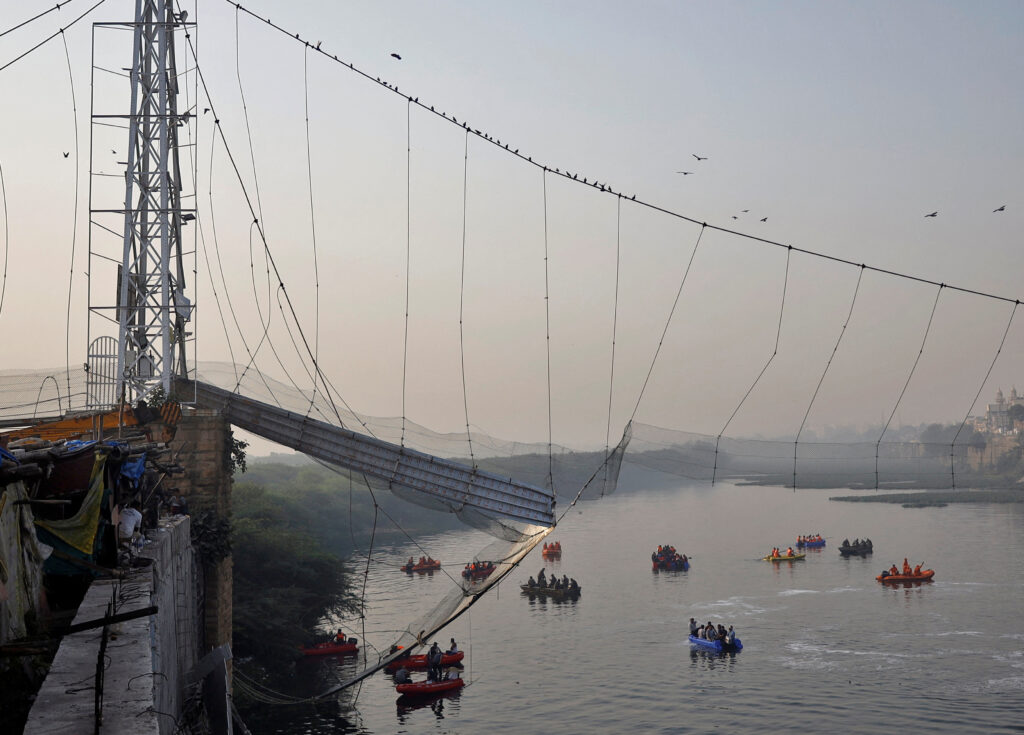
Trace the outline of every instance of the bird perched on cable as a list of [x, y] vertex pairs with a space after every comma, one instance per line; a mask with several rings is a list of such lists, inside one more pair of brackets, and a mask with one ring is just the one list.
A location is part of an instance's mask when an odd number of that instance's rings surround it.
[[928, 217], [937, 217], [938, 212], [936, 211], [933, 212], [925, 215], [923, 215], [927, 218]]
[[694, 158], [698, 160], [698, 161], [707, 160], [707, 157], [702, 157], [696, 154], [692, 154]]
[[[993, 213], [997, 212], [1001, 212], [1005, 211], [1005, 205], [1003, 205], [992, 211], [994, 212]], [[66, 153], [65, 156], [67, 155]]]
[[391, 53], [390, 56], [398, 60], [401, 60], [402, 57], [397, 53]]

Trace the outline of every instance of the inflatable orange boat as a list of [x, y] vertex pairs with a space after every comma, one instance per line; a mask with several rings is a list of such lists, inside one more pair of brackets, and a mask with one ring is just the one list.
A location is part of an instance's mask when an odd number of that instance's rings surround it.
[[883, 583], [909, 583], [929, 581], [933, 578], [935, 571], [930, 569], [923, 570], [918, 574], [912, 574], [908, 575], [900, 574], [892, 575], [894, 574], [884, 573], [876, 577], [876, 580]]
[[407, 697], [426, 696], [457, 689], [462, 687], [465, 684], [461, 678], [445, 679], [439, 681], [427, 681], [398, 684], [395, 690], [400, 694]]

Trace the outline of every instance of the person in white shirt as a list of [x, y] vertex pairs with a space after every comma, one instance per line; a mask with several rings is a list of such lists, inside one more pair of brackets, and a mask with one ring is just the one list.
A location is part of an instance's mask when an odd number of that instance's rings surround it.
[[133, 504], [123, 508], [120, 512], [118, 527], [118, 531], [119, 539], [124, 542], [130, 542], [137, 531], [141, 531], [142, 514]]

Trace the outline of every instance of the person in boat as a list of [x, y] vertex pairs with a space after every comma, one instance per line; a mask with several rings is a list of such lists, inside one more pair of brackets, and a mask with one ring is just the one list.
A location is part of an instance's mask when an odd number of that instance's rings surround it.
[[791, 546], [787, 548], [786, 556], [790, 556], [790, 557], [794, 555], [794, 552], [792, 546]]
[[433, 681], [437, 681], [441, 679], [441, 667], [442, 653], [440, 648], [435, 640], [431, 646], [427, 654], [428, 672], [428, 680]]
[[705, 637], [707, 641], [714, 642], [717, 638], [717, 633], [714, 624], [709, 620], [705, 627]]
[[408, 670], [403, 666], [396, 671], [394, 679], [396, 684], [400, 684], [413, 683], [411, 678]]
[[923, 564], [919, 563], [914, 567], [913, 572], [912, 571], [913, 576], [920, 576], [921, 574], [921, 569], [922, 565]]
[[698, 638], [702, 638], [704, 637], [703, 632], [704, 634], [704, 627], [703, 625], [699, 625], [693, 635]]
[[889, 570], [889, 575], [892, 576], [898, 576], [899, 574], [899, 570], [895, 564], [893, 564]]
[[[844, 538], [844, 539], [841, 545], [843, 547], [848, 547], [851, 545], [848, 539]], [[856, 545], [856, 544], [857, 543], [853, 544]]]
[[905, 558], [903, 564], [903, 574], [909, 576], [912, 574], [912, 569], [908, 562], [908, 558]]
[[574, 578], [570, 578], [570, 591], [574, 592], [578, 592], [580, 590], [580, 586]]
[[717, 626], [717, 638], [722, 641], [726, 642], [727, 631], [722, 623]]
[[681, 565], [686, 565], [688, 562], [688, 558], [685, 554], [681, 556], [680, 561]]
[[536, 588], [537, 584], [533, 576], [530, 576], [528, 581], [527, 586], [531, 588]]
[[458, 648], [455, 639], [451, 637], [450, 642], [450, 646], [447, 652], [449, 654], [453, 654], [458, 653]]
[[697, 635], [697, 631], [700, 629], [698, 625], [692, 616], [689, 623], [689, 635], [693, 636]]
[[725, 635], [725, 643], [731, 646], [735, 644], [736, 634], [733, 626], [730, 625]]

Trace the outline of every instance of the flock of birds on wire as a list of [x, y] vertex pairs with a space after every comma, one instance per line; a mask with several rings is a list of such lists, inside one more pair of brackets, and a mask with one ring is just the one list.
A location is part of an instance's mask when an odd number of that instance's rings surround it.
[[[508, 144], [502, 144], [501, 141], [478, 129], [471, 128], [466, 121], [460, 122], [454, 117], [442, 111], [435, 110], [434, 106], [429, 106], [430, 111], [441, 116], [466, 130], [519, 156], [519, 149], [511, 149]], [[600, 191], [615, 194], [621, 197], [625, 195], [615, 191], [606, 183], [601, 183], [596, 180], [592, 181], [568, 171], [563, 172], [557, 168], [551, 168], [542, 164], [537, 164], [545, 171], [549, 171], [593, 187]], [[354, 65], [350, 62], [344, 62], [335, 55], [331, 56], [321, 49], [322, 40], [313, 44], [301, 38], [299, 33], [291, 34], [306, 46], [326, 55], [330, 58], [355, 70]], [[376, 76], [375, 82], [401, 95], [398, 87]], [[699, 163], [708, 160], [708, 156], [702, 156], [692, 153], [693, 158]], [[403, 94], [411, 104], [419, 104], [419, 98]], [[402, 56], [396, 52], [391, 52], [390, 57], [401, 62]], [[935, 218], [939, 215], [937, 210], [924, 215], [925, 218]], [[1006, 204], [993, 209], [993, 213], [1005, 212]], [[693, 175], [694, 171], [680, 171], [675, 172], [684, 176]], [[268, 24], [273, 25], [269, 19], [260, 17], [250, 13]], [[532, 157], [520, 156], [532, 164]], [[767, 222], [767, 216], [759, 220], [762, 224]], [[69, 152], [63, 152], [63, 158], [69, 158]], [[732, 215], [732, 220], [739, 220], [739, 215]], [[633, 200], [637, 199], [635, 194], [627, 198]], [[741, 214], [748, 214], [749, 210], [741, 210]], [[204, 114], [209, 112], [211, 108], [204, 108]], [[187, 118], [190, 113], [186, 112], [183, 117]], [[236, 3], [237, 8], [242, 9], [241, 5]], [[180, 18], [184, 21], [185, 14]]]

